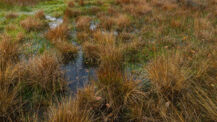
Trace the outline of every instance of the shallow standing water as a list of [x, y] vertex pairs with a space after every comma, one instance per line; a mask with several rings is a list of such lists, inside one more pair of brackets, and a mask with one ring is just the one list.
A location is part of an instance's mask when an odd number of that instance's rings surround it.
[[[65, 64], [61, 67], [65, 72], [65, 78], [69, 81], [69, 85], [70, 89], [73, 93], [76, 93], [78, 88], [82, 88], [83, 87], [87, 84], [92, 80], [96, 79], [96, 68], [93, 68], [85, 67], [83, 63], [83, 54], [82, 47], [74, 41], [72, 41], [73, 44], [77, 46], [79, 50], [77, 56], [74, 61], [70, 61], [69, 63]], [[49, 22], [49, 27], [52, 29], [56, 27], [62, 23], [63, 22], [62, 18], [57, 18], [49, 16], [46, 16], [46, 18]]]

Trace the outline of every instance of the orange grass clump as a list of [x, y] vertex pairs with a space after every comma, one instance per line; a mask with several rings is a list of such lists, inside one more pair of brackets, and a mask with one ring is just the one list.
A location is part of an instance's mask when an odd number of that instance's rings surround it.
[[38, 18], [32, 17], [27, 17], [27, 18], [21, 21], [20, 24], [26, 31], [36, 31], [41, 30], [45, 28], [47, 24], [42, 20]]
[[19, 59], [19, 55], [20, 55], [19, 45], [15, 42], [14, 42], [10, 39], [11, 38], [5, 35], [3, 35], [0, 40], [0, 66], [2, 67], [0, 67], [2, 70], [5, 69], [5, 68], [7, 65], [16, 63]]
[[15, 13], [11, 12], [8, 13], [4, 16], [8, 19], [13, 19], [18, 17], [19, 15]]
[[81, 16], [77, 19], [76, 24], [76, 29], [79, 31], [84, 31], [89, 30], [90, 26], [91, 18], [87, 16]]
[[65, 11], [64, 12], [64, 16], [68, 17], [69, 18], [77, 17], [81, 15], [81, 11], [77, 10], [71, 9], [67, 7]]
[[53, 29], [49, 30], [46, 34], [46, 38], [52, 42], [53, 43], [55, 43], [55, 41], [60, 41], [58, 40], [65, 41], [69, 38], [69, 29], [67, 25], [68, 24], [62, 24]]

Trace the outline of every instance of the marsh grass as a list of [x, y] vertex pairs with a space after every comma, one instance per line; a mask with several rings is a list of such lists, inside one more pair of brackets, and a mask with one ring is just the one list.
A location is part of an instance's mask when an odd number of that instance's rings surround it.
[[76, 35], [77, 41], [81, 43], [85, 42], [90, 40], [90, 34], [88, 32], [82, 31], [81, 32], [77, 32]]
[[68, 28], [67, 24], [64, 24], [64, 23], [60, 25], [53, 29], [50, 29], [46, 34], [46, 38], [53, 43], [55, 43], [55, 41], [66, 41], [69, 37], [69, 26]]
[[[206, 74], [209, 68], [214, 69], [212, 64], [213, 58], [206, 59], [202, 59], [204, 64], [205, 65], [200, 64], [200, 66], [194, 64], [198, 61], [197, 56], [202, 55], [207, 51], [202, 53], [200, 52], [192, 57], [193, 59], [188, 60], [182, 53], [178, 52], [169, 57], [160, 57], [160, 59], [156, 59], [154, 62], [149, 65], [147, 70], [148, 72], [148, 77], [153, 85], [157, 89], [155, 91], [158, 95], [156, 101], [163, 102], [166, 106], [166, 108], [159, 107], [158, 109], [160, 112], [159, 116], [163, 119], [178, 120], [197, 120], [203, 116], [207, 119], [213, 119], [215, 118], [212, 113], [216, 113], [215, 109], [209, 109], [210, 107], [215, 108], [214, 101], [215, 97], [208, 93], [205, 89], [213, 90], [210, 85], [204, 82], [200, 77], [208, 76], [205, 78], [209, 79], [209, 82], [213, 82], [214, 78], [212, 74]], [[171, 109], [176, 112], [171, 114], [173, 115], [171, 116], [162, 113], [170, 110]], [[203, 65], [209, 66], [202, 71], [207, 75], [202, 74], [200, 67], [206, 67]], [[203, 104], [202, 107], [195, 107], [200, 105], [198, 104]], [[204, 115], [198, 114], [203, 111]], [[195, 70], [196, 67], [200, 69]], [[192, 70], [196, 71], [194, 74]], [[191, 62], [195, 62], [192, 65]], [[208, 61], [210, 65], [207, 65]], [[203, 89], [201, 85], [201, 84], [203, 84]], [[212, 48], [211, 50], [213, 51], [215, 52]], [[151, 108], [154, 109], [156, 108]]]
[[62, 54], [63, 60], [62, 58], [63, 62], [67, 62], [72, 60], [76, 58], [78, 52], [78, 48], [74, 45], [68, 42], [62, 41], [58, 42], [57, 43], [56, 41], [55, 46]]
[[99, 64], [100, 60], [100, 53], [101, 53], [99, 45], [94, 44], [89, 42], [85, 42], [82, 46], [82, 47], [84, 54], [84, 58], [85, 58], [84, 60], [85, 64], [90, 65], [94, 65]]
[[125, 29], [131, 25], [131, 21], [129, 17], [126, 15], [120, 14], [122, 15], [120, 15], [114, 19], [115, 23], [116, 24], [118, 29]]
[[135, 4], [130, 4], [123, 6], [125, 11], [129, 12], [131, 15], [136, 16], [141, 16], [147, 14], [151, 14], [152, 12], [152, 7], [146, 2], [142, 0], [142, 1], [139, 2]]
[[32, 31], [36, 31], [43, 30], [46, 26], [47, 24], [42, 20], [38, 18], [31, 17], [27, 17], [27, 18], [21, 21], [20, 24], [25, 30], [29, 32]]
[[6, 35], [2, 35], [0, 41], [1, 39], [0, 44], [0, 53], [1, 59], [0, 57], [1, 70], [3, 70], [8, 66], [6, 65], [15, 64], [18, 60], [19, 62], [19, 57], [20, 53], [19, 53], [20, 51], [18, 43], [12, 41], [12, 39], [8, 36]]
[[[65, 79], [64, 78], [64, 73], [61, 69], [60, 66], [60, 62], [55, 55], [47, 52], [46, 51], [43, 55], [34, 57], [34, 58], [29, 59], [29, 61], [20, 62], [18, 65], [19, 70], [19, 81], [21, 81], [22, 88], [19, 93], [21, 98], [23, 101], [23, 116], [26, 117], [26, 116], [33, 117], [30, 113], [35, 113], [35, 115], [42, 114], [47, 111], [47, 108], [54, 102], [58, 101], [63, 94], [67, 91], [67, 83]], [[43, 117], [38, 117], [39, 120], [43, 119]]]
[[39, 10], [39, 11], [35, 13], [34, 17], [40, 19], [41, 20], [45, 19], [45, 14], [43, 10]]
[[95, 120], [93, 111], [94, 109], [97, 110], [97, 107], [100, 107], [100, 101], [97, 97], [93, 86], [88, 86], [81, 90], [78, 90], [78, 94], [75, 98], [71, 98], [67, 99], [64, 103], [60, 103], [57, 107], [55, 106], [50, 109], [49, 116], [49, 120], [47, 121], [54, 122], [63, 122], [61, 121], [69, 122], [73, 121], [80, 122], [90, 122], [94, 120]]
[[75, 4], [73, 1], [69, 1], [68, 3], [68, 7], [72, 8], [76, 5]]
[[100, 19], [100, 27], [104, 28], [106, 30], [111, 30], [113, 27], [115, 23], [114, 19], [111, 17], [106, 16], [102, 16], [98, 19]]
[[78, 18], [76, 22], [76, 30], [79, 31], [88, 31], [90, 27], [91, 17], [85, 16], [82, 16], [78, 17]]
[[74, 100], [70, 100], [65, 103], [61, 105], [60, 104], [58, 108], [52, 108], [50, 114], [50, 119], [47, 121], [52, 122], [63, 122], [61, 121], [68, 122], [89, 122], [93, 119], [92, 118], [90, 111], [86, 110], [83, 110], [79, 108], [79, 104], [80, 104], [78, 101]]
[[68, 40], [70, 36], [68, 24], [64, 23], [60, 25], [53, 29], [49, 30], [46, 34], [46, 38], [62, 53], [62, 58], [63, 62], [67, 62], [72, 60], [75, 59], [76, 56], [78, 52], [78, 48], [74, 45], [68, 41]]
[[64, 90], [66, 83], [64, 80], [63, 75], [63, 73], [60, 68], [60, 63], [55, 55], [47, 53], [42, 54], [44, 55], [30, 59], [26, 67], [24, 67], [24, 76], [28, 77], [26, 82], [27, 84], [28, 85], [34, 88], [40, 87], [39, 88], [43, 91], [44, 91], [48, 93], [54, 94], [55, 92], [64, 91]]
[[[0, 9], [3, 13], [0, 12], [1, 17], [0, 22], [1, 33], [7, 33], [0, 38], [0, 121], [41, 121], [60, 122], [64, 121], [68, 122], [111, 121], [123, 122], [132, 121], [138, 122], [148, 121], [152, 122], [159, 121], [215, 121], [217, 117], [216, 74], [216, 36], [217, 32], [216, 27], [216, 0], [203, 1], [199, 0], [123, 0], [100, 1], [98, 0], [90, 1], [83, 0], [71, 1], [51, 1], [41, 2], [34, 7], [28, 7], [27, 4], [32, 5], [39, 0], [33, 1], [20, 0], [20, 4], [25, 6], [16, 6], [18, 0], [12, 5], [5, 7], [6, 3], [1, 2]], [[68, 83], [65, 78], [65, 65], [76, 57], [78, 50], [83, 52], [83, 64], [90, 66], [95, 66], [97, 78], [92, 80], [82, 88], [81, 87], [71, 99], [68, 95]], [[51, 15], [58, 15], [59, 18], [63, 13], [63, 23], [57, 27], [46, 31], [45, 36], [41, 37], [41, 30], [45, 29], [45, 15], [42, 9]], [[43, 49], [40, 53], [32, 55], [28, 54], [27, 46], [31, 49], [41, 45]], [[40, 9], [35, 15], [26, 17], [25, 15], [16, 16], [16, 14], [25, 11], [34, 11]], [[75, 41], [82, 45], [81, 50], [70, 42]], [[97, 26], [94, 30], [90, 30], [90, 26], [93, 21]], [[76, 33], [76, 38], [71, 38], [71, 31]], [[36, 45], [34, 41], [39, 39], [40, 44]], [[71, 28], [71, 23], [75, 23], [75, 26]], [[50, 52], [45, 51], [50, 48], [52, 48]], [[11, 12], [5, 11], [10, 9]]]
[[72, 9], [67, 7], [64, 12], [64, 16], [68, 17], [69, 18], [77, 17], [81, 15], [82, 14], [80, 10], [78, 10]]
[[21, 100], [19, 97], [19, 92], [21, 88], [21, 86], [19, 82], [14, 80], [17, 76], [17, 69], [12, 67], [13, 66], [6, 66], [8, 67], [3, 70], [1, 68], [0, 73], [0, 116], [0, 121], [4, 121], [19, 120], [19, 117], [22, 113], [22, 105], [23, 105]]
[[8, 13], [4, 16], [8, 19], [14, 19], [18, 17], [18, 14], [11, 12]]

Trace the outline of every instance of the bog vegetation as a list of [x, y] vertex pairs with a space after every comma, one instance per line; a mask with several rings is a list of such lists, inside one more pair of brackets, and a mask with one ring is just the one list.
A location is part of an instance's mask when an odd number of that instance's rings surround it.
[[[11, 121], [21, 121], [26, 122], [33, 121], [66, 122], [78, 122], [113, 121], [122, 122], [131, 121], [139, 122], [148, 121], [152, 122], [173, 121], [217, 121], [217, 25], [217, 0], [0, 0], [0, 121], [4, 122]], [[89, 67], [96, 67], [96, 79], [90, 79], [85, 86], [78, 89], [76, 93], [71, 93], [70, 81], [65, 77], [67, 70], [62, 67], [68, 63], [77, 59], [78, 55], [82, 53], [82, 65]], [[55, 23], [52, 22], [61, 19]]]

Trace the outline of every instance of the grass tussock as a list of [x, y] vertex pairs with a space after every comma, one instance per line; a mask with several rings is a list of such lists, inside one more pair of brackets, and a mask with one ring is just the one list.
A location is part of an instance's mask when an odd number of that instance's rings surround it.
[[6, 35], [2, 35], [0, 43], [0, 62], [1, 70], [5, 69], [6, 66], [12, 64], [16, 63], [19, 59], [20, 51], [18, 43], [12, 41], [10, 37]]
[[106, 30], [111, 30], [113, 27], [115, 23], [114, 19], [111, 17], [107, 16], [103, 16], [99, 18], [100, 20], [100, 25], [98, 25]]
[[74, 1], [69, 1], [68, 3], [68, 7], [71, 8], [73, 8], [75, 5]]
[[79, 0], [79, 4], [80, 6], [84, 6], [85, 5], [85, 1], [83, 0]]
[[6, 14], [5, 17], [5, 18], [10, 19], [14, 19], [18, 17], [18, 14], [17, 14], [13, 12], [10, 12]]
[[152, 13], [152, 7], [146, 2], [142, 0], [142, 1], [139, 2], [135, 4], [130, 4], [123, 6], [125, 11], [129, 12], [131, 15], [136, 16], [140, 16]]
[[7, 68], [3, 70], [1, 68], [0, 73], [0, 121], [7, 121], [18, 120], [22, 113], [22, 102], [20, 98], [19, 97], [19, 92], [21, 88], [19, 82], [14, 80], [17, 76], [17, 69], [12, 67], [13, 66], [8, 66]]
[[69, 29], [67, 25], [68, 24], [62, 24], [53, 29], [50, 29], [46, 34], [46, 38], [52, 42], [53, 43], [55, 43], [55, 41], [60, 41], [58, 40], [65, 41], [69, 38]]
[[114, 20], [116, 24], [118, 29], [124, 29], [130, 26], [131, 25], [131, 21], [129, 17], [126, 15], [121, 15], [123, 14], [119, 15], [116, 19], [115, 17], [115, 20]]
[[97, 15], [100, 11], [101, 13], [101, 8], [96, 6], [93, 6], [88, 9], [87, 10], [88, 14], [93, 15]]
[[[154, 61], [149, 65], [147, 69], [148, 73], [148, 77], [156, 90], [152, 91], [159, 97], [155, 98], [150, 98], [157, 102], [152, 104], [156, 107], [149, 108], [158, 111], [159, 115], [157, 116], [163, 120], [184, 120], [186, 121], [199, 120], [203, 118], [207, 120], [214, 120], [216, 117], [216, 111], [215, 98], [211, 92], [207, 92], [208, 88], [212, 93], [215, 88], [210, 84], [216, 84], [215, 81], [216, 81], [211, 72], [213, 72], [216, 66], [211, 62], [215, 61], [210, 57], [209, 59], [204, 59], [202, 64], [195, 63], [200, 60], [198, 56], [205, 54], [200, 52], [197, 55], [191, 56], [190, 60], [186, 58], [183, 54], [177, 53], [169, 57], [160, 57]], [[211, 55], [216, 51], [211, 49], [212, 54]], [[166, 104], [163, 108], [162, 104]], [[195, 62], [192, 65], [192, 61]], [[166, 112], [167, 114], [163, 114]], [[200, 68], [203, 67], [203, 69]]]
[[91, 122], [92, 119], [90, 111], [86, 110], [82, 110], [79, 108], [79, 104], [78, 101], [69, 100], [69, 101], [58, 106], [60, 107], [56, 108], [52, 108], [50, 114], [50, 119], [47, 121], [52, 122], [64, 122], [62, 121], [67, 122]]
[[34, 17], [40, 19], [41, 20], [45, 19], [45, 14], [43, 10], [39, 10], [39, 11], [35, 13]]
[[[185, 85], [187, 84], [186, 80], [187, 80], [189, 76], [185, 76], [188, 75], [185, 71], [184, 67], [179, 65], [181, 64], [179, 63], [183, 62], [184, 59], [180, 59], [180, 57], [178, 56], [172, 58], [167, 59], [164, 57], [160, 57], [157, 59], [151, 64], [149, 66], [147, 70], [149, 75], [149, 78], [153, 84], [154, 84], [161, 93], [170, 94], [181, 91], [184, 87], [185, 88], [187, 87]], [[173, 93], [168, 93], [168, 92], [172, 92]]]
[[93, 115], [92, 109], [96, 109], [92, 107], [98, 107], [95, 105], [100, 105], [96, 103], [99, 101], [95, 95], [93, 87], [89, 86], [82, 90], [78, 91], [78, 93], [79, 95], [72, 99], [72, 98], [61, 104], [57, 104], [59, 105], [57, 107], [53, 107], [50, 109], [49, 116], [49, 120], [47, 121], [54, 122], [63, 122], [61, 121], [69, 122], [73, 121], [78, 122], [91, 122], [94, 120]]
[[79, 31], [88, 31], [90, 27], [91, 18], [87, 16], [82, 16], [78, 17], [78, 18], [76, 22], [76, 29]]
[[[0, 121], [26, 121], [30, 113], [35, 113], [46, 111], [44, 108], [48, 107], [52, 103], [53, 99], [57, 99], [57, 94], [62, 94], [66, 91], [66, 87], [67, 83], [64, 79], [64, 73], [61, 69], [59, 60], [52, 54], [45, 53], [42, 55], [37, 57], [37, 56], [27, 61], [15, 62], [13, 58], [13, 63], [8, 62], [4, 64], [2, 58], [10, 60], [6, 57], [1, 57], [0, 81]], [[14, 59], [17, 56], [13, 56]], [[12, 46], [12, 44], [9, 45]]]
[[57, 92], [60, 92], [65, 90], [66, 82], [64, 79], [62, 70], [60, 68], [60, 63], [59, 59], [53, 54], [45, 53], [43, 55], [30, 59], [28, 63], [22, 67], [20, 68], [23, 69], [23, 80], [26, 81], [27, 86], [30, 88], [35, 89], [39, 89], [48, 94], [53, 95]]
[[69, 42], [68, 43], [69, 35], [69, 26], [68, 28], [67, 24], [64, 23], [55, 28], [48, 31], [46, 35], [46, 38], [59, 50], [62, 54], [63, 62], [66, 62], [71, 60], [75, 58], [77, 54], [78, 50], [77, 47]]
[[[216, 18], [217, 12], [216, 10], [217, 0], [123, 0], [101, 1], [103, 0], [48, 1], [44, 2], [40, 0], [3, 0], [10, 4], [1, 1], [0, 12], [0, 33], [6, 33], [0, 37], [0, 121], [14, 121], [87, 122], [97, 121], [138, 122], [191, 121], [217, 121], [217, 78], [216, 51], [217, 31], [216, 26], [217, 22]], [[49, 22], [59, 24], [59, 19], [64, 20], [61, 24], [55, 28], [48, 29], [43, 37], [39, 31], [46, 29], [48, 20], [47, 21], [43, 10], [46, 6], [45, 12], [60, 18], [56, 19], [52, 18]], [[75, 90], [73, 84], [77, 84], [79, 88], [70, 99], [70, 93]], [[26, 15], [30, 14], [38, 9], [38, 11], [33, 15], [26, 17]], [[36, 7], [31, 7], [26, 5], [31, 5], [40, 2]], [[80, 56], [76, 62], [70, 62], [78, 56]], [[46, 51], [51, 48], [53, 53]], [[70, 84], [66, 80], [70, 74], [69, 80]], [[79, 80], [79, 84], [73, 81]], [[75, 23], [73, 28], [71, 23]], [[78, 42], [74, 45], [73, 41]], [[19, 4], [24, 6], [15, 6]], [[74, 74], [70, 75], [72, 70]]]
[[68, 42], [64, 41], [59, 41], [55, 43], [55, 47], [62, 53], [63, 60], [62, 58], [63, 62], [65, 62], [69, 61], [75, 58], [78, 52], [78, 48], [74, 45]]
[[25, 30], [29, 32], [30, 31], [39, 31], [44, 29], [47, 25], [45, 21], [40, 18], [38, 18], [42, 15], [38, 15], [41, 13], [36, 13], [35, 17], [28, 17], [20, 22], [20, 24]]
[[82, 43], [87, 41], [90, 40], [90, 36], [89, 33], [88, 33], [84, 31], [80, 31], [82, 32], [77, 32], [76, 35], [77, 41]]
[[81, 11], [79, 10], [72, 9], [67, 7], [64, 12], [64, 16], [68, 18], [70, 18], [77, 17], [81, 15]]
[[91, 65], [98, 64], [99, 64], [100, 55], [101, 51], [99, 45], [94, 44], [89, 42], [85, 42], [82, 47], [84, 47], [81, 49], [83, 49], [85, 61], [84, 60], [85, 64]]

